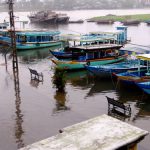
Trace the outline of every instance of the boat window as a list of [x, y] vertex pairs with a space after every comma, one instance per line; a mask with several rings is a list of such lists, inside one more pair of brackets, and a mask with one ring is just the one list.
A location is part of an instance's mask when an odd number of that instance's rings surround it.
[[16, 40], [17, 42], [21, 42], [20, 37], [18, 34]]
[[26, 41], [26, 36], [21, 36], [19, 37], [18, 37], [20, 42], [26, 42], [27, 40]]
[[36, 41], [36, 37], [32, 36], [29, 37], [29, 42], [35, 42]]
[[94, 59], [94, 54], [92, 53], [86, 53], [86, 59]]
[[53, 37], [51, 35], [49, 38], [49, 41], [53, 40]]
[[41, 38], [43, 38], [41, 36], [37, 36], [37, 42], [41, 42]]
[[99, 52], [94, 52], [94, 57], [95, 59], [99, 58]]
[[42, 41], [46, 41], [46, 36], [42, 36], [41, 39], [42, 37]]

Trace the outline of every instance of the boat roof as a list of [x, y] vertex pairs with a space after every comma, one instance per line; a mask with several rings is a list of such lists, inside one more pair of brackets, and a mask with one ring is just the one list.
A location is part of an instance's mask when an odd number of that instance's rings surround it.
[[86, 45], [71, 47], [76, 49], [89, 50], [87, 51], [95, 49], [93, 50], [97, 50], [96, 49], [100, 50], [103, 49], [101, 50], [106, 49], [120, 48], [122, 47], [122, 45], [114, 44], [98, 44], [100, 45], [96, 44], [97, 45]]
[[112, 30], [110, 31], [98, 31], [90, 32], [90, 34], [114, 34], [112, 35], [117, 34], [115, 35], [122, 33], [124, 31], [120, 30]]
[[112, 150], [117, 149], [130, 144], [134, 142], [136, 143], [148, 134], [148, 131], [143, 130], [139, 128], [114, 118], [104, 114], [104, 115], [99, 116], [76, 124], [66, 128], [62, 129], [63, 132], [51, 137], [33, 144], [20, 149], [21, 150], [33, 150], [38, 149], [45, 150], [43, 149], [64, 150], [79, 150], [83, 149], [90, 150], [94, 150], [98, 149], [103, 150]]
[[144, 60], [150, 60], [150, 54], [142, 54], [135, 56], [139, 59]]
[[66, 35], [62, 35], [61, 38], [63, 40], [71, 41], [80, 42], [91, 42], [98, 41], [111, 40], [115, 40], [115, 37], [106, 36], [104, 37], [97, 36], [87, 35], [79, 35], [70, 34]]
[[56, 35], [60, 34], [60, 32], [58, 31], [35, 31], [27, 32], [29, 31], [25, 32], [18, 32], [15, 34], [22, 36], [43, 36]]

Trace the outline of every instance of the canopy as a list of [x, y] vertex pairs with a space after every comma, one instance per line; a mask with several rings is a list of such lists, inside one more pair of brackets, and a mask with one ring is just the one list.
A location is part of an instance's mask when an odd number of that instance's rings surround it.
[[38, 32], [34, 32], [30, 31], [32, 32], [18, 32], [15, 34], [22, 36], [44, 36], [57, 35], [61, 33], [58, 31], [50, 31]]
[[144, 60], [150, 60], [150, 54], [142, 54], [135, 56], [139, 59]]

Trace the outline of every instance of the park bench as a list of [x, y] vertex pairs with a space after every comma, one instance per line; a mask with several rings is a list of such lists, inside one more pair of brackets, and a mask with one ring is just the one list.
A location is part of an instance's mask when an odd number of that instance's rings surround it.
[[37, 79], [39, 81], [43, 81], [43, 74], [42, 73], [38, 73], [36, 70], [29, 68], [28, 68], [30, 72], [31, 76], [31, 79]]
[[120, 113], [125, 115], [126, 116], [131, 116], [131, 109], [130, 105], [125, 105], [124, 103], [117, 101], [113, 98], [108, 97], [106, 96], [108, 103], [108, 109], [113, 111], [120, 112]]

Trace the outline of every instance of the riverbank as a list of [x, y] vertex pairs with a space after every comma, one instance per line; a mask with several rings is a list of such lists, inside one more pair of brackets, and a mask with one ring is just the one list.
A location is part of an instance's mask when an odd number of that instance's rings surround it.
[[113, 23], [117, 21], [124, 23], [129, 23], [133, 24], [143, 22], [149, 22], [150, 20], [150, 14], [144, 14], [128, 15], [117, 15], [109, 14], [105, 16], [92, 17], [94, 18], [87, 19], [88, 22], [92, 22], [103, 23]]

